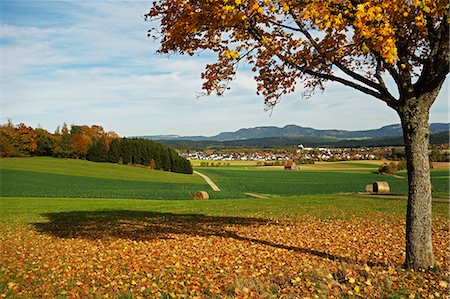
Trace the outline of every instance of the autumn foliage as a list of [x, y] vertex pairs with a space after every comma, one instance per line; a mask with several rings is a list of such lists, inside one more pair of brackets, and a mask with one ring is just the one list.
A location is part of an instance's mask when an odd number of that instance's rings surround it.
[[252, 65], [258, 85], [258, 92], [264, 95], [267, 104], [274, 105], [281, 95], [295, 90], [297, 81], [304, 81], [307, 95], [317, 87], [322, 88], [325, 80], [332, 80], [354, 88], [390, 103], [394, 100], [381, 76], [387, 71], [397, 82], [414, 74], [415, 68], [422, 65], [435, 45], [430, 40], [439, 33], [436, 28], [447, 22], [449, 3], [445, 0], [383, 1], [340, 1], [240, 0], [165, 0], [155, 1], [146, 18], [160, 21], [160, 27], [149, 30], [149, 36], [161, 39], [160, 53], [174, 52], [191, 55], [197, 51], [208, 50], [217, 53], [217, 62], [207, 66], [202, 76], [205, 80], [204, 87], [207, 94], [216, 93], [220, 95], [226, 90], [229, 81], [233, 79], [240, 63], [245, 61]]
[[65, 158], [85, 159], [96, 162], [108, 162], [147, 166], [152, 169], [156, 169], [181, 173], [192, 174], [192, 167], [189, 161], [182, 157], [173, 149], [153, 141], [135, 138], [121, 138], [114, 132], [107, 132], [100, 126], [73, 125], [69, 128], [65, 123], [61, 128], [58, 127], [55, 133], [51, 133], [41, 128], [34, 129], [23, 124], [15, 125], [9, 122], [4, 125], [0, 125], [0, 157], [35, 156], [49, 156]]
[[404, 229], [404, 222], [395, 217], [377, 214], [367, 219], [358, 218], [325, 220], [309, 217], [292, 220], [213, 216], [132, 211], [105, 211], [47, 213], [44, 221], [30, 225], [0, 223], [0, 278], [0, 296], [17, 298], [246, 298], [444, 298], [448, 293], [449, 241], [448, 222], [441, 220], [434, 223], [434, 243], [439, 269], [427, 272], [413, 272], [402, 270]]

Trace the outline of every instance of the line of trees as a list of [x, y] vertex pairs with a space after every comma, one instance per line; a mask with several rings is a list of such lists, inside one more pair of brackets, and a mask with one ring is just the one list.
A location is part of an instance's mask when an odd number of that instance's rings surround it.
[[57, 128], [55, 132], [51, 133], [41, 128], [34, 129], [24, 124], [15, 125], [10, 121], [6, 124], [0, 125], [0, 157], [41, 156], [50, 156], [64, 158], [84, 159], [96, 162], [111, 162], [125, 164], [146, 166], [152, 169], [192, 174], [192, 166], [188, 160], [178, 155], [175, 150], [159, 143], [149, 140], [135, 138], [129, 139], [120, 137], [114, 132], [107, 132], [100, 126], [73, 125], [69, 128], [66, 124]]
[[105, 146], [99, 141], [92, 146], [88, 152], [88, 160], [95, 161], [106, 161], [123, 164], [144, 165], [152, 169], [156, 169], [180, 173], [192, 174], [193, 172], [192, 166], [188, 160], [178, 155], [178, 153], [173, 149], [154, 141], [136, 138], [127, 139], [126, 137], [122, 139], [114, 139], [110, 145], [109, 150], [106, 150]]

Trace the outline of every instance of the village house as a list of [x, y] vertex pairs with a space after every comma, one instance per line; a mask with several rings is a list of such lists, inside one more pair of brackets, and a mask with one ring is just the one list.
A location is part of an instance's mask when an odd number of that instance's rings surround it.
[[296, 163], [292, 161], [289, 161], [285, 163], [284, 168], [286, 170], [298, 170], [298, 167]]

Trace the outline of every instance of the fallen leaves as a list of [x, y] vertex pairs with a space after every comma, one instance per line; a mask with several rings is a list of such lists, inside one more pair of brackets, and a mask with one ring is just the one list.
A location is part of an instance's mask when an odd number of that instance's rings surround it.
[[43, 223], [34, 226], [2, 223], [0, 227], [0, 282], [0, 297], [81, 297], [114, 298], [123, 296], [139, 298], [277, 298], [284, 295], [293, 297], [328, 298], [354, 297], [373, 298], [394, 296], [415, 297], [438, 297], [448, 293], [449, 265], [449, 231], [441, 228], [449, 225], [444, 221], [435, 221], [433, 241], [439, 270], [424, 272], [404, 271], [401, 266], [404, 259], [404, 221], [380, 217], [375, 219], [323, 220], [308, 218], [299, 219], [294, 222], [286, 220], [271, 221], [256, 219], [158, 214], [141, 217], [119, 214], [113, 217], [105, 211], [105, 215], [87, 215], [83, 221], [65, 217], [67, 221]]

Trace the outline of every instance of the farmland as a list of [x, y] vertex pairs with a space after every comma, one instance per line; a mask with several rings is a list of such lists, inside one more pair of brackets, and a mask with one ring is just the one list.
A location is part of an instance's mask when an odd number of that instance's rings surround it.
[[80, 160], [46, 158], [9, 158], [0, 160], [0, 172], [2, 179], [2, 196], [53, 197], [79, 197], [102, 198], [159, 199], [190, 199], [196, 191], [210, 187], [202, 180], [196, 176], [158, 171], [153, 171], [143, 168], [127, 166], [109, 163], [97, 163]]
[[[405, 195], [407, 191], [407, 180], [405, 171], [399, 173], [395, 176], [382, 175], [377, 173], [378, 167], [384, 162], [376, 161], [370, 162], [366, 161], [350, 162], [323, 162], [310, 165], [300, 165], [300, 171], [284, 171], [282, 167], [257, 167], [256, 162], [238, 161], [226, 167], [197, 167], [198, 170], [207, 175], [220, 186], [223, 191], [237, 198], [241, 193], [248, 192], [279, 196], [346, 193], [355, 193], [364, 191], [365, 186], [376, 181], [387, 181], [391, 187], [391, 194]], [[435, 197], [448, 197], [449, 191], [449, 179], [448, 164], [442, 164], [440, 168], [432, 169], [431, 174]]]
[[[265, 194], [271, 196], [284, 196], [345, 193], [356, 193], [364, 191], [365, 186], [376, 181], [387, 181], [391, 186], [391, 193], [403, 195], [407, 193], [407, 182], [405, 173], [400, 172], [398, 176], [384, 176], [376, 173], [378, 166], [373, 163], [348, 162], [324, 163], [302, 166], [300, 171], [288, 172], [279, 167], [257, 167], [254, 162], [234, 162], [230, 167], [196, 167], [197, 170], [207, 175], [221, 188], [222, 192], [214, 192], [199, 176], [179, 174], [108, 163], [95, 163], [82, 160], [47, 158], [9, 158], [0, 160], [0, 172], [2, 179], [2, 196], [33, 197], [109, 198], [148, 199], [191, 199], [195, 191], [204, 190], [209, 192], [212, 199], [246, 198], [245, 193]], [[449, 176], [447, 168], [437, 168], [432, 170], [432, 179], [435, 197], [447, 197], [449, 193]]]
[[[433, 202], [433, 243], [438, 268], [428, 272], [403, 271], [406, 201], [398, 199], [373, 198], [356, 194], [367, 184], [380, 179], [389, 181], [394, 193], [405, 194], [406, 182], [402, 173], [397, 177], [380, 176], [374, 173], [378, 166], [363, 163], [318, 165], [314, 168], [291, 172], [273, 168], [263, 168], [252, 165], [232, 165], [228, 167], [205, 167], [196, 169], [212, 178], [221, 188], [222, 192], [212, 192], [199, 176], [177, 174], [113, 164], [49, 158], [0, 159], [2, 187], [0, 201], [0, 243], [0, 296], [10, 298], [73, 298], [281, 298], [314, 297], [321, 298], [444, 297], [448, 290], [449, 258], [448, 203]], [[434, 187], [443, 195], [448, 194], [448, 168], [439, 168], [432, 171]], [[207, 190], [215, 200], [203, 201], [158, 199], [187, 199], [195, 190]], [[247, 198], [244, 191], [270, 195], [267, 199]]]

